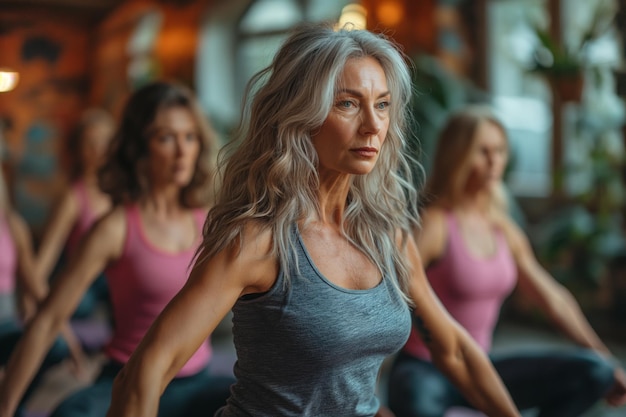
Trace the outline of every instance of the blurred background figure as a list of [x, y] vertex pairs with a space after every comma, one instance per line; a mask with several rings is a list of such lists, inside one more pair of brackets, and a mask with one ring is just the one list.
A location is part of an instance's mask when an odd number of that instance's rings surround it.
[[[96, 175], [104, 162], [109, 143], [114, 132], [115, 124], [112, 116], [106, 110], [93, 108], [85, 111], [67, 141], [66, 154], [69, 163], [68, 168], [69, 184], [47, 223], [37, 251], [37, 276], [47, 279], [53, 279], [52, 273], [58, 263], [63, 264], [76, 250], [81, 240], [95, 222], [112, 207], [109, 195], [101, 192]], [[101, 275], [87, 290], [73, 315], [74, 317], [85, 318], [92, 314], [100, 302], [108, 303], [108, 294], [105, 276]]]
[[[44, 298], [47, 292], [47, 285], [36, 277], [31, 234], [26, 223], [16, 211], [12, 208], [7, 196], [4, 175], [0, 169], [0, 332], [0, 366], [5, 366], [24, 330], [24, 326], [34, 316], [39, 301]], [[62, 330], [67, 340], [57, 338], [53, 343], [28, 387], [14, 415], [22, 417], [24, 411], [23, 406], [37, 387], [41, 379], [48, 369], [70, 357], [74, 360], [75, 371], [80, 373], [83, 359], [80, 346], [67, 326]], [[0, 153], [4, 150], [3, 145], [2, 130], [0, 125]]]
[[[62, 401], [52, 415], [58, 417], [96, 416], [105, 414], [110, 400], [113, 378], [123, 366], [152, 322], [169, 301], [185, 283], [189, 266], [201, 238], [201, 232], [210, 193], [216, 144], [216, 136], [207, 123], [193, 95], [188, 89], [174, 83], [156, 82], [141, 88], [129, 98], [100, 175], [100, 187], [110, 196], [114, 206], [87, 234], [60, 274], [57, 281], [12, 355], [0, 388], [0, 415], [10, 417], [43, 358], [43, 354], [61, 328], [62, 323], [70, 317], [87, 289], [97, 278], [100, 271], [105, 270], [113, 307], [114, 325], [112, 337], [105, 350], [107, 361], [95, 381]], [[205, 340], [166, 389], [160, 408], [162, 416], [210, 416], [226, 401], [232, 378], [215, 376], [209, 373], [208, 367], [212, 357], [211, 341]]]
[[[535, 258], [525, 235], [508, 215], [501, 179], [508, 160], [509, 149], [504, 127], [486, 106], [474, 106], [462, 109], [452, 115], [444, 126], [438, 140], [432, 167], [423, 196], [424, 206], [421, 230], [417, 234], [418, 247], [433, 289], [447, 310], [487, 352], [491, 352], [492, 338], [502, 304], [514, 288], [538, 307], [568, 337], [583, 348], [578, 350], [564, 349], [517, 351], [490, 357], [519, 410], [539, 409], [539, 417], [579, 417], [604, 396], [613, 407], [626, 403], [626, 376], [609, 350], [591, 328], [572, 295], [543, 269]], [[426, 345], [418, 336], [418, 329], [414, 329], [402, 352], [396, 359], [389, 377], [389, 406], [398, 417], [439, 417], [455, 406], [469, 406], [467, 401], [445, 376], [435, 368]]]

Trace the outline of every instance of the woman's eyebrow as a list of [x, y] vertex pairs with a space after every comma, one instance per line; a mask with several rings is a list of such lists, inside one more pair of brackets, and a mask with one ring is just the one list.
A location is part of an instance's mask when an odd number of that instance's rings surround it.
[[[345, 93], [361, 98], [363, 97], [363, 94], [356, 90], [350, 89], [339, 89], [336, 94], [340, 94]], [[390, 91], [385, 91], [380, 94], [377, 98], [381, 98], [390, 95]]]

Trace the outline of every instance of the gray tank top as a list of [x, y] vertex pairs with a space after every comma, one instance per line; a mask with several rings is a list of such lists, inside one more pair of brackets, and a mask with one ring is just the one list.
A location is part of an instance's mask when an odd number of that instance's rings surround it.
[[291, 278], [290, 285], [284, 285], [284, 270], [280, 273], [275, 284], [268, 292], [253, 299], [239, 299], [233, 308], [233, 335], [238, 358], [234, 370], [237, 381], [232, 388], [228, 404], [215, 415], [222, 417], [243, 416], [266, 417], [310, 416], [323, 417], [375, 416], [380, 404], [375, 394], [378, 373], [383, 360], [401, 348], [408, 338], [411, 326], [410, 309], [389, 281], [396, 277], [385, 277], [375, 288], [364, 290], [352, 290], [338, 287], [325, 278], [317, 269], [311, 259], [295, 227], [299, 272], [294, 265], [289, 272]]

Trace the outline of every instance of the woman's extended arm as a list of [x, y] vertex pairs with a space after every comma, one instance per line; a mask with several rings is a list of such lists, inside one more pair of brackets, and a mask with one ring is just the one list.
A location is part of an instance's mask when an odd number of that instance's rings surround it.
[[116, 210], [99, 222], [86, 237], [82, 245], [53, 286], [50, 292], [28, 325], [22, 338], [15, 348], [7, 365], [4, 378], [0, 386], [0, 417], [11, 417], [24, 392], [31, 381], [53, 341], [74, 310], [87, 288], [109, 261], [113, 260], [121, 253], [125, 231], [125, 218], [122, 210]]
[[212, 258], [196, 263], [186, 284], [168, 305], [155, 321], [140, 344], [115, 380], [111, 405], [107, 417], [153, 417], [157, 415], [159, 399], [168, 384], [178, 371], [212, 332], [241, 295], [267, 291], [276, 279], [278, 267], [275, 257], [270, 256], [271, 240], [269, 231], [259, 232], [250, 227], [244, 234], [243, 241], [248, 243], [221, 252]]
[[72, 189], [68, 188], [64, 195], [56, 206], [47, 222], [37, 253], [36, 276], [46, 282], [50, 275], [54, 266], [58, 260], [61, 252], [65, 246], [69, 235], [77, 220], [79, 213], [79, 208], [76, 196]]
[[29, 229], [25, 222], [18, 213], [12, 211], [7, 214], [7, 219], [12, 238], [15, 244], [17, 255], [16, 282], [17, 292], [18, 307], [20, 315], [23, 320], [28, 321], [35, 313], [38, 301], [44, 298], [48, 290], [47, 285], [37, 278], [35, 273], [34, 258], [32, 240]]
[[[18, 254], [16, 275], [18, 291], [18, 301], [19, 309], [22, 320], [26, 323], [32, 319], [37, 311], [38, 305], [45, 297], [48, 292], [48, 287], [45, 281], [36, 277], [34, 262], [34, 255], [32, 249], [32, 240], [27, 225], [17, 213], [12, 212], [9, 217], [9, 224], [13, 238], [15, 242]], [[81, 374], [84, 361], [84, 353], [79, 341], [73, 332], [70, 326], [66, 323], [61, 331], [70, 351], [74, 365], [75, 373]]]
[[[577, 301], [569, 291], [554, 279], [550, 275], [538, 262], [524, 233], [511, 220], [504, 218], [501, 223], [517, 265], [519, 280], [518, 288], [521, 294], [536, 304], [555, 324], [562, 332], [579, 345], [596, 351], [601, 355], [611, 358], [612, 354], [593, 329], [585, 317]], [[616, 385], [612, 397], [607, 399], [613, 405], [626, 404], [626, 377], [619, 366], [616, 370]]]

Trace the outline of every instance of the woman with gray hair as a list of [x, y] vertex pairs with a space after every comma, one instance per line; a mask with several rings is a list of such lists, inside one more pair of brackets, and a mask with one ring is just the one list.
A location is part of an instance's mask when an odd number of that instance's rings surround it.
[[295, 30], [281, 47], [270, 66], [254, 77], [248, 90], [251, 105], [245, 109], [239, 133], [222, 160], [222, 183], [216, 204], [209, 213], [189, 281], [158, 318], [116, 380], [109, 416], [156, 416], [160, 395], [183, 363], [232, 308], [237, 361], [234, 368], [236, 379], [227, 404], [217, 416], [375, 416], [381, 407], [376, 395], [376, 380], [383, 359], [398, 350], [408, 338], [411, 320], [410, 301], [424, 324], [426, 338], [440, 366], [479, 407], [493, 416], [520, 416], [484, 354], [438, 304], [426, 282], [411, 232], [418, 220], [410, 205], [417, 194], [410, 180], [410, 164], [405, 152], [407, 137], [407, 106], [411, 90], [409, 71], [401, 53], [387, 39], [363, 30], [336, 30], [324, 25], [305, 25]]

